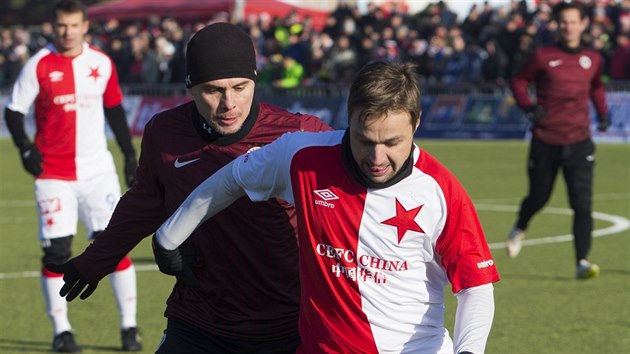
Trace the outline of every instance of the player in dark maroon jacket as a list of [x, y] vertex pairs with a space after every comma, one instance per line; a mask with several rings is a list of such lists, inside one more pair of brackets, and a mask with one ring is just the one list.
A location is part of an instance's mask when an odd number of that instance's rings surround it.
[[[592, 219], [591, 215], [594, 157], [595, 150], [590, 131], [589, 98], [593, 101], [598, 117], [598, 130], [605, 131], [609, 125], [605, 95], [605, 88], [601, 78], [603, 61], [599, 53], [582, 47], [581, 36], [588, 24], [588, 18], [583, 7], [576, 3], [561, 3], [554, 10], [554, 16], [558, 23], [561, 40], [557, 45], [537, 49], [531, 59], [511, 81], [511, 87], [517, 104], [524, 109], [528, 118], [532, 123], [532, 137], [528, 162], [529, 194], [523, 199], [517, 220], [508, 237], [506, 248], [509, 257], [516, 257], [521, 249], [524, 233], [530, 220], [548, 201], [559, 169], [562, 168], [569, 194], [570, 205], [574, 212], [573, 228], [577, 267], [576, 277], [582, 279], [590, 278], [599, 274], [599, 267], [589, 262], [587, 257], [591, 247]], [[533, 103], [528, 96], [528, 85], [533, 82], [536, 86], [537, 103]]]
[[[117, 262], [147, 236], [153, 234], [198, 184], [233, 159], [271, 142], [286, 132], [330, 130], [328, 126], [314, 116], [294, 114], [254, 99], [256, 73], [254, 48], [249, 36], [233, 24], [217, 23], [203, 28], [190, 41], [187, 48], [187, 83], [194, 100], [154, 116], [145, 127], [135, 185], [122, 197], [104, 234], [80, 255], [63, 265], [65, 285], [61, 292], [70, 302], [83, 288], [88, 287], [81, 297], [89, 296], [100, 280], [114, 269]], [[192, 271], [188, 278], [179, 277], [167, 304], [165, 316], [169, 319], [164, 340], [156, 353], [294, 353], [299, 344], [298, 321], [300, 291], [294, 209], [280, 199], [255, 204], [247, 198], [242, 198], [225, 211], [206, 221], [191, 239], [184, 251], [190, 254], [186, 267]]]

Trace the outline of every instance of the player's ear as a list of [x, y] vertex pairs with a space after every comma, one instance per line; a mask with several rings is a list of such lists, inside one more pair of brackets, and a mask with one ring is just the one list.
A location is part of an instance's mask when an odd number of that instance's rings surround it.
[[415, 122], [413, 129], [414, 135], [417, 130], [419, 126], [421, 121], [422, 111], [419, 111], [418, 115], [418, 119]]

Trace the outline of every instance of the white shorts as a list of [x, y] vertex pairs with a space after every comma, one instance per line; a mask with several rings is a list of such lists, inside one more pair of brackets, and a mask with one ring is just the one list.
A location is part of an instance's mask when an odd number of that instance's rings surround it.
[[117, 173], [99, 175], [87, 180], [75, 181], [68, 181], [53, 179], [35, 179], [35, 193], [39, 222], [39, 240], [46, 244], [46, 240], [74, 235], [77, 233], [77, 225], [79, 218], [85, 227], [86, 235], [90, 239], [92, 232], [104, 230], [110, 219], [116, 205], [121, 196], [121, 191]]

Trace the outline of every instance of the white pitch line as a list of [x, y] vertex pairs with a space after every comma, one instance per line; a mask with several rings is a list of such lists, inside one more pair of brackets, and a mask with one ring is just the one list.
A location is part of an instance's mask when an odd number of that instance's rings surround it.
[[[600, 237], [607, 236], [625, 231], [630, 229], [630, 220], [620, 216], [598, 212], [592, 212], [592, 218], [605, 221], [612, 223], [611, 226], [593, 231], [593, 237]], [[531, 239], [526, 239], [522, 241], [524, 246], [528, 246], [555, 243], [573, 241], [573, 234], [544, 237], [539, 237]], [[475, 205], [478, 210], [502, 211], [509, 212], [518, 212], [518, 206], [482, 204]], [[547, 207], [540, 212], [563, 215], [573, 215], [572, 209]], [[489, 243], [490, 249], [500, 249], [504, 248], [504, 242], [498, 243]]]
[[[6, 279], [29, 278], [37, 278], [41, 276], [41, 271], [26, 271], [24, 272], [4, 273], [0, 273], [0, 280]], [[134, 265], [135, 269], [139, 272], [148, 271], [154, 271], [158, 270], [157, 265]]]
[[[598, 212], [592, 212], [593, 218], [610, 222], [611, 226], [593, 231], [593, 237], [602, 237], [622, 232], [630, 229], [630, 220], [620, 216]], [[556, 243], [572, 241], [573, 234], [562, 235], [536, 238], [523, 240], [523, 245], [527, 246]], [[511, 205], [477, 204], [474, 206], [479, 210], [483, 210], [509, 212], [517, 212], [519, 207]], [[40, 277], [41, 271], [25, 271], [27, 272], [4, 273], [0, 273], [0, 280], [6, 279], [27, 278]], [[549, 207], [544, 209], [540, 212], [564, 215], [572, 215], [573, 211], [570, 209]], [[157, 265], [135, 265], [136, 271], [154, 271], [158, 270]], [[489, 249], [500, 249], [504, 247], [504, 242], [498, 243], [489, 243]]]

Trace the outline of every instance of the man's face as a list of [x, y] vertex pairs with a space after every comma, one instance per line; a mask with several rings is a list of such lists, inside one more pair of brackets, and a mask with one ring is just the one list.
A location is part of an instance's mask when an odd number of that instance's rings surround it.
[[244, 78], [229, 78], [210, 81], [192, 87], [191, 92], [198, 110], [208, 123], [212, 129], [223, 135], [228, 135], [233, 134], [239, 131], [250, 112], [251, 107], [254, 95], [255, 84], [253, 80]]
[[55, 36], [55, 44], [60, 53], [66, 56], [75, 56], [81, 53], [84, 38], [89, 28], [89, 23], [83, 16], [82, 12], [72, 13], [68, 13], [60, 11], [57, 11], [56, 16], [56, 20], [54, 24]]
[[558, 17], [558, 21], [559, 29], [562, 39], [568, 46], [573, 47], [580, 44], [581, 35], [588, 23], [587, 17], [583, 20], [581, 19], [579, 10], [570, 8], [561, 12]]
[[351, 117], [349, 126], [350, 144], [352, 154], [362, 173], [374, 183], [383, 183], [393, 178], [402, 167], [411, 152], [413, 137], [419, 123], [419, 120], [414, 127], [411, 122], [411, 118], [408, 112], [390, 112], [386, 115], [375, 119], [368, 120], [364, 125], [358, 119], [359, 112], [355, 112], [353, 117]]

